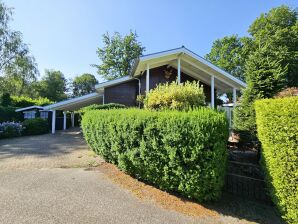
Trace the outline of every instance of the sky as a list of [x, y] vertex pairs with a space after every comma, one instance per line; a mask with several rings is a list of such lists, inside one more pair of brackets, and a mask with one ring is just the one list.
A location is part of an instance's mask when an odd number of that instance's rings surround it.
[[284, 4], [294, 8], [298, 6], [297, 1], [291, 0], [209, 0], [202, 1], [194, 0], [105, 0], [4, 0], [6, 5], [15, 9], [11, 26], [14, 30], [22, 31], [24, 42], [28, 44], [32, 54], [35, 58], [42, 76], [45, 69], [53, 69], [62, 71], [67, 78], [72, 78], [83, 73], [92, 73], [100, 82], [102, 80], [91, 65], [100, 63], [96, 53], [97, 48], [102, 46], [102, 35], [108, 31], [111, 35], [116, 31], [123, 35], [128, 34], [130, 30], [136, 31], [139, 37], [138, 39], [146, 49], [145, 54], [176, 48], [183, 45], [202, 56], [209, 52], [215, 39], [234, 34], [241, 36], [248, 35], [247, 31], [249, 26], [260, 14], [268, 11], [272, 8]]

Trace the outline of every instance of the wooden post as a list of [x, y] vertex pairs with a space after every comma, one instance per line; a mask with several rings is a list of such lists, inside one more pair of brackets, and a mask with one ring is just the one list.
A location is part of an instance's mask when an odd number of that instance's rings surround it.
[[149, 64], [147, 64], [146, 77], [146, 94], [149, 93], [149, 81], [150, 77], [149, 77], [150, 75], [150, 71]]
[[177, 74], [178, 72], [177, 76], [177, 80], [180, 85], [181, 81], [181, 62], [180, 57], [178, 57], [177, 62]]
[[215, 106], [215, 96], [214, 81], [214, 77], [212, 74], [211, 79], [211, 108], [214, 108]]
[[66, 130], [66, 116], [67, 112], [65, 111], [63, 111], [63, 130]]

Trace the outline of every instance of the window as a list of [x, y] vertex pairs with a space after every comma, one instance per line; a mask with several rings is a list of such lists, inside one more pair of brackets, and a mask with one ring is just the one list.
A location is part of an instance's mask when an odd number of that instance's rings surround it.
[[36, 111], [27, 111], [23, 112], [24, 114], [24, 119], [31, 119], [35, 118]]
[[48, 111], [40, 111], [40, 118], [44, 119], [48, 119]]

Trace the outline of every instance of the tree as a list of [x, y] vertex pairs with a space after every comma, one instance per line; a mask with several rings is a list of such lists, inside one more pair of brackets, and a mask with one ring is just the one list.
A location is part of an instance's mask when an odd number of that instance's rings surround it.
[[45, 75], [40, 82], [37, 83], [36, 86], [37, 91], [41, 97], [47, 98], [52, 101], [59, 101], [63, 100], [67, 98], [66, 92], [67, 90], [66, 86], [67, 82], [62, 72], [61, 71], [49, 70], [45, 70]]
[[1, 95], [1, 100], [0, 105], [6, 107], [10, 105], [11, 105], [11, 98], [9, 93], [3, 93], [2, 97]]
[[8, 8], [4, 3], [0, 2], [0, 75], [1, 73], [0, 82], [0, 93], [8, 92], [12, 95], [19, 95], [27, 93], [29, 94], [30, 84], [35, 81], [38, 74], [37, 63], [36, 65], [34, 57], [29, 55], [29, 50], [26, 44], [23, 43], [22, 39], [22, 35], [20, 32], [12, 30], [9, 25], [12, 18], [12, 12], [11, 8]]
[[75, 77], [72, 83], [72, 91], [73, 91], [72, 95], [75, 96], [81, 96], [86, 94], [91, 93], [95, 91], [95, 85], [99, 83], [98, 82], [95, 77], [94, 75], [86, 73], [85, 73], [80, 76]]
[[94, 65], [98, 70], [98, 74], [102, 76], [105, 80], [111, 80], [128, 75], [131, 70], [132, 65], [134, 60], [140, 56], [141, 56], [145, 49], [145, 48], [141, 46], [141, 43], [137, 41], [138, 35], [130, 30], [130, 34], [123, 37], [116, 31], [112, 37], [107, 33], [103, 35], [103, 40], [104, 48], [98, 48], [97, 52], [98, 56], [102, 63], [102, 64], [98, 65]]
[[294, 86], [298, 86], [298, 77], [297, 73], [298, 69], [298, 27], [297, 12], [287, 6], [282, 6], [275, 8], [271, 9], [268, 13], [263, 14], [253, 22], [248, 31], [252, 36], [254, 40], [255, 44], [259, 49], [264, 47], [270, 49], [271, 52], [275, 52], [275, 57], [279, 57], [279, 52], [282, 51], [283, 57], [280, 63], [284, 67], [288, 67], [286, 77], [287, 80], [286, 85], [289, 87]]
[[252, 49], [253, 44], [251, 38], [246, 37], [240, 38], [236, 35], [228, 36], [221, 39], [218, 39], [214, 41], [210, 52], [204, 57], [212, 63], [218, 66], [229, 73], [243, 81], [245, 80], [244, 73], [244, 68], [245, 62], [249, 55]]
[[13, 31], [9, 26], [9, 22], [11, 21], [12, 11], [12, 9], [7, 7], [3, 2], [0, 2], [0, 72], [2, 72], [5, 67], [13, 63], [17, 57], [27, 55], [28, 51], [27, 45], [23, 43], [21, 33], [17, 31]]

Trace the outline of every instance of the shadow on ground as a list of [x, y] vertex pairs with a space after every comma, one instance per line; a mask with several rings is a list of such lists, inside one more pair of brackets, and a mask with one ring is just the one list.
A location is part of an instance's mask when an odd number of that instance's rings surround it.
[[5, 139], [0, 140], [0, 161], [6, 159], [17, 156], [29, 156], [40, 157], [57, 156], [70, 153], [74, 150], [78, 150], [86, 148], [86, 144], [79, 129], [75, 128], [76, 129], [70, 129], [66, 131], [60, 131], [55, 134], [49, 134], [33, 136], [28, 136], [15, 138]]

